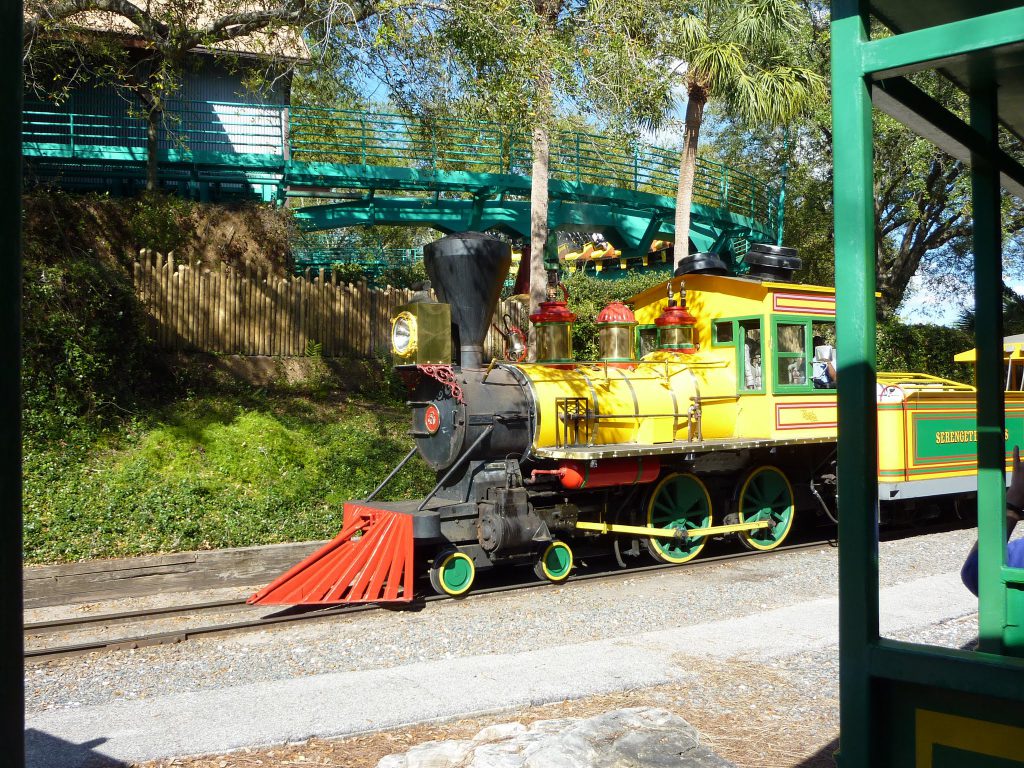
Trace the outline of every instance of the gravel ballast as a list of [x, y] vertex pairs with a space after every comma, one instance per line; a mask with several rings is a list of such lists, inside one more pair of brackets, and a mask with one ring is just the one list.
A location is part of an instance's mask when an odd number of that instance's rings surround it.
[[[111, 740], [96, 751], [136, 760], [371, 730], [382, 727], [669, 683], [685, 685], [690, 706], [701, 707], [701, 689], [716, 676], [694, 673], [695, 662], [728, 665], [747, 656], [772, 659], [772, 672], [788, 678], [787, 691], [814, 701], [835, 688], [834, 599], [836, 588], [836, 550], [831, 549], [721, 563], [699, 570], [682, 568], [613, 581], [588, 582], [428, 605], [422, 612], [382, 612], [228, 638], [210, 638], [177, 645], [69, 659], [26, 670], [28, 728], [79, 743], [99, 736]], [[960, 647], [976, 635], [975, 604], [955, 575], [976, 534], [969, 529], [882, 543], [880, 581], [893, 618], [891, 636]], [[237, 706], [239, 717], [227, 719], [222, 744], [199, 740], [190, 744], [160, 712], [162, 706], [204, 717], [196, 731], [217, 732], [216, 719]], [[372, 702], [400, 695], [410, 680], [418, 686], [412, 701], [390, 702], [388, 723], [352, 714], [373, 712]], [[246, 718], [265, 705], [279, 721], [252, 730]], [[150, 722], [150, 727], [132, 732], [131, 721]], [[347, 695], [355, 699], [351, 710], [338, 702]], [[289, 716], [289, 704], [295, 709], [293, 724], [279, 722]], [[35, 753], [30, 765], [50, 765]]]

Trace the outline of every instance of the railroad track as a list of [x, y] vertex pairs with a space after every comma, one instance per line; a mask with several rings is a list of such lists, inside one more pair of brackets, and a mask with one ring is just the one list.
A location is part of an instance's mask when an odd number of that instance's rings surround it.
[[[222, 622], [149, 633], [91, 640], [75, 643], [25, 650], [25, 664], [37, 664], [62, 658], [98, 652], [123, 650], [178, 643], [199, 637], [236, 634], [289, 623], [316, 621], [367, 612], [395, 609], [372, 604], [318, 609], [290, 608], [267, 615], [235, 621]], [[24, 630], [26, 642], [54, 634], [79, 632], [91, 629], [140, 624], [168, 618], [192, 618], [203, 614], [235, 610], [255, 613], [263, 609], [246, 606], [244, 599], [212, 602], [91, 616], [26, 624]], [[602, 568], [573, 575], [565, 584], [602, 580], [625, 579], [680, 567], [698, 570], [718, 564], [752, 556], [771, 557], [795, 551], [825, 548], [834, 544], [827, 539], [783, 546], [770, 552], [740, 551], [705, 557], [683, 565], [661, 564], [626, 568]], [[464, 599], [473, 600], [507, 592], [550, 587], [548, 582], [533, 579], [475, 589]], [[415, 610], [435, 601], [453, 599], [447, 596], [431, 594], [413, 601], [408, 608]]]
[[[98, 652], [132, 649], [184, 642], [198, 637], [236, 634], [296, 622], [322, 621], [342, 616], [396, 608], [370, 604], [316, 609], [290, 607], [270, 614], [147, 633], [131, 634], [26, 650], [24, 658], [26, 664], [37, 664], [62, 658]], [[144, 624], [165, 619], [192, 619], [199, 616], [233, 611], [252, 614], [264, 609], [247, 606], [244, 600], [238, 599], [91, 616], [26, 624], [24, 628], [26, 646], [48, 635], [82, 632], [90, 629]], [[828, 548], [835, 545], [835, 539], [829, 538], [785, 545], [768, 552], [742, 550], [702, 557], [684, 565], [658, 564], [626, 568], [593, 566], [572, 576], [565, 584], [604, 580], [626, 579], [675, 568], [700, 569], [753, 556], [773, 557], [796, 551]], [[501, 593], [550, 587], [549, 583], [531, 577], [510, 583], [476, 588], [464, 599], [474, 600]], [[888, 540], [940, 532], [962, 527], [964, 523], [948, 522], [922, 529], [889, 530], [882, 538]], [[441, 595], [430, 594], [403, 605], [406, 610], [419, 610], [426, 604], [453, 598]], [[425, 579], [420, 589], [426, 588]]]

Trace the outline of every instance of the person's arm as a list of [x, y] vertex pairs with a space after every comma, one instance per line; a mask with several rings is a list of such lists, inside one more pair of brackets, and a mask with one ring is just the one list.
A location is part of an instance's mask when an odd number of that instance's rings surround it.
[[[1014, 446], [1011, 482], [1006, 491], [1006, 532], [1008, 541], [1018, 523], [1024, 516], [1024, 471], [1021, 471], [1021, 463], [1019, 446]], [[965, 561], [961, 571], [961, 579], [965, 586], [974, 594], [978, 594], [979, 571], [978, 558], [978, 545], [977, 540]]]

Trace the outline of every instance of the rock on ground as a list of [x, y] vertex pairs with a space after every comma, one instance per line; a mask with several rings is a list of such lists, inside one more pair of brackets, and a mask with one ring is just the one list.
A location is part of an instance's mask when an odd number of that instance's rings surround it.
[[495, 725], [483, 729], [471, 740], [433, 741], [418, 745], [403, 754], [388, 755], [378, 763], [378, 768], [729, 768], [732, 764], [720, 758], [701, 744], [698, 732], [679, 716], [658, 708], [633, 708], [616, 710], [585, 719], [572, 718], [537, 721], [528, 727], [518, 723]]

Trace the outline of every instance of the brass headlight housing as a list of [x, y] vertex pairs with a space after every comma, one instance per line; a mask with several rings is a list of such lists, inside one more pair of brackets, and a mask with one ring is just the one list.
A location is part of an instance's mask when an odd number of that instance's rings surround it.
[[398, 357], [407, 358], [415, 354], [417, 347], [417, 323], [416, 318], [410, 311], [402, 311], [392, 321], [392, 327], [391, 340], [393, 353]]

